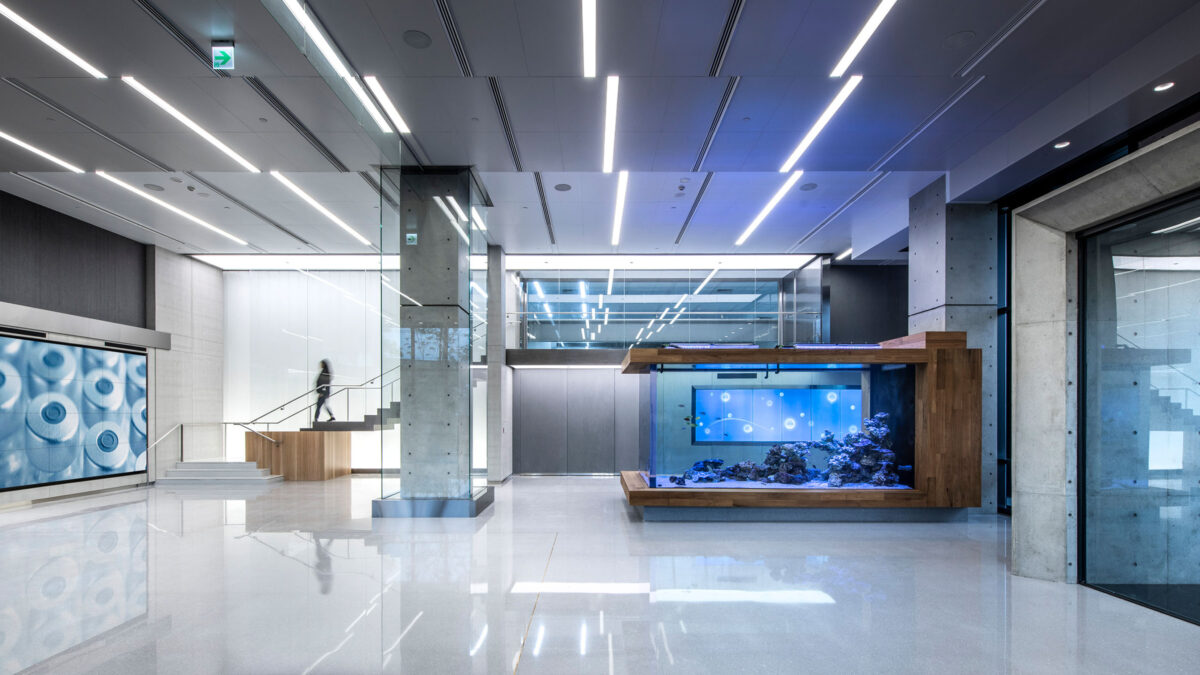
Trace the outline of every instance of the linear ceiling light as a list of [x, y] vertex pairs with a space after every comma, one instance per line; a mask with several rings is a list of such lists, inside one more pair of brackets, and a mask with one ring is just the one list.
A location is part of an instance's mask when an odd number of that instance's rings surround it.
[[585, 282], [581, 279], [578, 283], [579, 293], [580, 297], [586, 300], [587, 297], [586, 286]]
[[1175, 225], [1153, 231], [1152, 234], [1164, 234], [1174, 232], [1196, 224], [1200, 222], [1200, 217], [1196, 218], [1193, 218]]
[[86, 172], [84, 170], [59, 158], [31, 145], [0, 130], [0, 137], [28, 151], [52, 162], [72, 172], [81, 174]]
[[623, 212], [626, 198], [628, 178], [628, 171], [619, 172], [616, 200], [613, 221], [611, 245], [615, 246], [619, 245], [623, 216]]
[[609, 270], [607, 286], [607, 290], [606, 294], [611, 296], [613, 289], [613, 284], [614, 280], [615, 268], [610, 268]]
[[106, 79], [106, 75], [37, 27], [0, 2], [0, 13], [24, 30], [95, 78]]
[[239, 154], [230, 148], [194, 121], [131, 76], [123, 76], [122, 80], [161, 109], [169, 114], [247, 170], [253, 173], [262, 173], [259, 169]]
[[473, 222], [478, 229], [485, 232], [487, 231], [487, 227], [476, 208], [473, 205], [470, 209]]
[[532, 285], [539, 299], [544, 299], [545, 296], [542, 287], [538, 281], [533, 281]]
[[[240, 254], [212, 255], [202, 254], [191, 256], [200, 261], [223, 270], [259, 271], [264, 270], [294, 270], [298, 268], [309, 271], [365, 271], [398, 270], [400, 266], [400, 255], [356, 254], [335, 255], [325, 254], [290, 255], [270, 254]], [[390, 283], [391, 279], [381, 273], [383, 280]]]
[[551, 307], [549, 303], [543, 303], [543, 307], [548, 317], [552, 319], [553, 318], [553, 314], [551, 310]]
[[583, 56], [583, 76], [590, 78], [596, 76], [596, 55], [597, 23], [596, 0], [582, 0], [582, 34]]
[[838, 255], [835, 259], [839, 261], [851, 255], [853, 250], [854, 249], [850, 248]]
[[339, 53], [329, 41], [302, 4], [297, 0], [283, 0], [284, 4], [298, 22], [304, 31], [339, 77], [343, 79], [379, 127], [384, 134], [393, 132], [386, 120], [362, 87], [356, 75], [349, 70]]
[[616, 121], [618, 102], [619, 77], [614, 75], [607, 78], [604, 134], [603, 159], [603, 173], [609, 173], [613, 171], [615, 144]]
[[715, 275], [718, 272], [719, 268], [714, 268], [707, 276], [697, 288], [693, 293], [693, 295], [698, 295]]
[[449, 195], [445, 198], [449, 204], [457, 214], [460, 220], [464, 222], [468, 221], [467, 215], [457, 202], [454, 197]]
[[489, 298], [487, 294], [481, 286], [475, 281], [470, 281], [470, 287], [480, 294], [486, 299]]
[[451, 212], [441, 197], [434, 195], [433, 200], [439, 207], [446, 216], [453, 227], [466, 244], [470, 244], [468, 236], [459, 225], [456, 217]]
[[385, 287], [389, 289], [418, 306], [419, 307], [423, 307], [422, 303], [419, 302], [407, 295], [397, 289], [390, 284], [386, 282], [381, 282]]
[[742, 245], [772, 211], [802, 175], [804, 171], [795, 171], [789, 177], [739, 237], [734, 244], [738, 246]]
[[862, 80], [862, 75], [854, 75], [849, 78], [844, 86], [830, 103], [816, 122], [810, 129], [779, 170], [781, 172], [789, 172], [796, 163]]
[[351, 235], [364, 245], [370, 246], [370, 242], [338, 217], [278, 171], [273, 170], [269, 173], [286, 187], [317, 211]]
[[686, 308], [680, 308], [678, 312], [671, 320], [668, 325], [674, 324], [680, 317], [685, 310], [686, 312]]
[[243, 246], [248, 246], [247, 242], [193, 215], [158, 198], [132, 185], [114, 177], [103, 171], [97, 170], [96, 174], [109, 181], [135, 194], [199, 225], [219, 234]]
[[882, 0], [859, 32], [831, 73], [830, 77], [842, 77], [846, 71], [880, 25], [897, 0]]
[[365, 76], [363, 80], [379, 102], [392, 123], [400, 133], [411, 133], [409, 127], [375, 76]]

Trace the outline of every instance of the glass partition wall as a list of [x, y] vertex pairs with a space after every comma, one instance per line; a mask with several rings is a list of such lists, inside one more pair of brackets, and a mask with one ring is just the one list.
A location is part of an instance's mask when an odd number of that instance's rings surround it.
[[821, 309], [821, 264], [817, 258], [800, 270], [739, 269], [734, 267], [718, 269], [665, 270], [628, 269], [519, 271], [523, 310], [509, 316], [521, 325], [521, 345], [530, 349], [578, 348], [623, 349], [630, 347], [654, 347], [672, 343], [746, 343], [770, 348], [780, 344], [825, 342]]
[[396, 194], [397, 207], [381, 203], [383, 241], [381, 259], [395, 256], [400, 261], [394, 277], [384, 272], [380, 279], [385, 307], [380, 322], [381, 363], [388, 385], [381, 389], [381, 408], [395, 409], [400, 423], [380, 430], [382, 497], [406, 499], [461, 499], [470, 497], [472, 469], [486, 471], [486, 420], [487, 268], [470, 270], [471, 257], [486, 258], [487, 244], [482, 234], [478, 192], [468, 169], [382, 168], [379, 181]]
[[1083, 329], [1080, 365], [1083, 381], [1081, 400], [1083, 435], [1080, 456], [1081, 501], [1080, 576], [1083, 583], [1200, 623], [1200, 545], [1195, 532], [1200, 513], [1200, 201], [1191, 201], [1126, 223], [1083, 239], [1081, 248]]

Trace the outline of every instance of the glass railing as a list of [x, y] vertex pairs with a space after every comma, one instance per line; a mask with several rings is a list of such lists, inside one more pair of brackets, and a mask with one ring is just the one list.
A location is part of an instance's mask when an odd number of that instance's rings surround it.
[[[623, 311], [607, 308], [598, 311], [560, 313], [546, 312], [513, 312], [506, 315], [507, 334], [519, 336], [515, 344], [510, 339], [510, 347], [529, 349], [625, 349], [632, 347], [659, 347], [673, 343], [751, 343], [763, 347], [773, 347], [784, 343], [803, 342], [818, 343], [822, 341], [821, 313], [817, 311], [789, 312], [737, 311]], [[782, 325], [795, 326], [794, 339], [786, 339], [781, 330]]]

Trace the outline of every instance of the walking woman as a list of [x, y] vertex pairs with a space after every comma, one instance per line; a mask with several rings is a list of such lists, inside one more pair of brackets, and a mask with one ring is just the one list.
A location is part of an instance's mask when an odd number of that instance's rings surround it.
[[323, 406], [329, 416], [329, 421], [335, 420], [332, 410], [328, 403], [328, 399], [331, 394], [332, 370], [329, 360], [323, 359], [320, 363], [320, 371], [316, 379], [316, 389], [318, 396], [313, 423], [314, 425], [318, 422]]

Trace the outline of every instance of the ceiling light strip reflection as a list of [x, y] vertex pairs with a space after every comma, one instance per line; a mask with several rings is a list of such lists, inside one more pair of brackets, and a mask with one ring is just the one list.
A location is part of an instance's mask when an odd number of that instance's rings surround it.
[[861, 81], [862, 75], [852, 75], [846, 83], [806, 134], [779, 170], [781, 173], [790, 171], [796, 163], [842, 106]]
[[0, 130], [0, 138], [8, 141], [30, 152], [56, 164], [72, 172], [80, 174], [85, 173], [84, 170], [66, 161], [6, 133]]
[[759, 226], [772, 211], [803, 174], [803, 171], [795, 171], [789, 177], [739, 237], [734, 244], [740, 247]]
[[603, 161], [603, 173], [609, 173], [613, 171], [615, 147], [616, 120], [618, 104], [619, 76], [612, 75], [607, 77], [606, 90], [605, 121], [604, 132]]
[[132, 76], [123, 76], [121, 80], [209, 143], [252, 173], [262, 173], [258, 168], [165, 100], [163, 99]]
[[486, 225], [475, 206], [470, 206], [470, 213], [472, 217], [472, 221], [479, 230], [483, 232], [487, 231]]
[[0, 15], [4, 16], [31, 35], [86, 72], [91, 76], [98, 79], [107, 79], [107, 75], [76, 54], [52, 37], [5, 5], [0, 2]]
[[469, 245], [469, 238], [465, 231], [459, 226], [457, 218], [451, 212], [441, 197], [436, 195], [431, 199], [438, 205], [452, 226], [465, 243]]
[[628, 171], [621, 171], [619, 173], [613, 221], [612, 232], [611, 245], [615, 247], [619, 245], [620, 238], [623, 219], [623, 212], [626, 199], [628, 180]]
[[458, 216], [460, 220], [464, 222], [468, 221], [468, 218], [465, 212], [460, 206], [455, 198], [451, 195], [447, 195], [445, 199], [453, 209]]
[[150, 194], [103, 171], [96, 171], [97, 175], [120, 187], [133, 193], [174, 213], [227, 238], [242, 246], [248, 246], [247, 242], [229, 233], [224, 230], [201, 219]]
[[317, 211], [323, 215], [329, 220], [344, 230], [365, 246], [370, 246], [370, 241], [365, 238], [337, 216], [278, 171], [272, 170], [270, 173], [273, 177]]
[[842, 76], [879, 27], [898, 0], [882, 0], [845, 52], [829, 76], [837, 78]]

